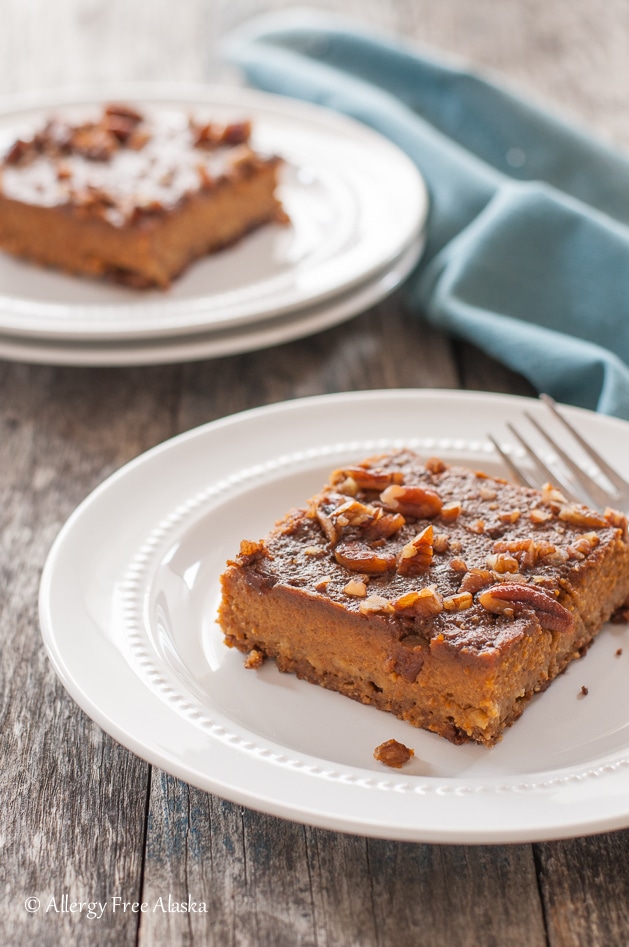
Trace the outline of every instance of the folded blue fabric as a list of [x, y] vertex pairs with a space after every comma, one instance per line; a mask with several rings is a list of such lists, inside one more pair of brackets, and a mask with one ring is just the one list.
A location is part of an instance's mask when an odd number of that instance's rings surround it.
[[385, 41], [344, 20], [316, 13], [285, 13], [263, 17], [244, 26], [229, 38], [225, 52], [255, 87], [321, 104], [356, 118], [385, 135], [413, 158], [426, 180], [431, 202], [426, 253], [408, 285], [414, 307], [434, 324], [472, 342], [528, 378], [537, 390], [549, 392], [558, 400], [629, 419], [629, 161], [566, 122], [468, 70], [438, 61], [401, 42]]

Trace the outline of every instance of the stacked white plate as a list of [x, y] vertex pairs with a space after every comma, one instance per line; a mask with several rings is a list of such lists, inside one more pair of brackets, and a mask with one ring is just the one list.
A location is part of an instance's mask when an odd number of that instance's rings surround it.
[[319, 107], [239, 88], [124, 86], [95, 91], [8, 101], [0, 105], [0, 147], [51, 110], [60, 109], [79, 115], [92, 101], [130, 101], [152, 109], [178, 108], [211, 114], [218, 121], [249, 117], [254, 125], [253, 147], [284, 158], [279, 194], [290, 219], [289, 225], [272, 224], [246, 237], [235, 246], [196, 263], [167, 291], [139, 291], [52, 272], [0, 254], [0, 357], [53, 364], [102, 365], [147, 364], [215, 357], [258, 349], [312, 334], [341, 322], [374, 305], [402, 282], [421, 257], [428, 203], [425, 185], [414, 164], [395, 146], [365, 126]]

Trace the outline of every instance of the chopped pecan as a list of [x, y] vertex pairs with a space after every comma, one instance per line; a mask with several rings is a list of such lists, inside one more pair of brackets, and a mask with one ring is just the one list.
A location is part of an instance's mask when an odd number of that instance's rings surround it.
[[433, 537], [433, 552], [440, 554], [445, 553], [449, 547], [449, 536], [445, 533], [435, 533]]
[[385, 470], [375, 467], [351, 466], [335, 471], [332, 476], [331, 481], [337, 490], [338, 483], [349, 478], [355, 482], [360, 489], [367, 490], [381, 491], [392, 484], [401, 484], [403, 480], [403, 473], [398, 470]]
[[459, 588], [460, 593], [470, 591], [473, 595], [481, 589], [486, 587], [496, 580], [496, 576], [494, 572], [484, 569], [472, 568], [466, 572]]
[[570, 611], [545, 592], [536, 587], [511, 583], [504, 583], [488, 588], [479, 595], [479, 602], [486, 610], [495, 614], [516, 613], [525, 610], [533, 611], [542, 627], [559, 632], [571, 632], [575, 623]]
[[450, 567], [453, 571], [460, 572], [467, 572], [467, 565], [465, 561], [461, 558], [455, 557], [450, 562]]
[[451, 522], [457, 519], [460, 515], [462, 511], [462, 505], [460, 501], [452, 501], [443, 505], [440, 512], [441, 518], [447, 522]]
[[367, 524], [363, 532], [365, 540], [369, 542], [388, 538], [399, 530], [405, 523], [404, 517], [400, 514], [396, 514], [385, 512], [381, 507], [376, 508], [373, 520]]
[[350, 496], [355, 497], [359, 491], [359, 487], [356, 481], [350, 476], [349, 476], [341, 481], [334, 484], [336, 490], [340, 493]]
[[570, 559], [583, 559], [587, 557], [600, 542], [598, 535], [594, 532], [584, 534], [567, 547], [567, 554]]
[[135, 131], [137, 126], [137, 121], [129, 117], [112, 113], [106, 116], [104, 123], [104, 128], [118, 140], [121, 144], [125, 144]]
[[518, 509], [514, 509], [509, 511], [503, 511], [498, 514], [498, 518], [501, 522], [506, 524], [511, 523], [516, 523], [520, 518], [522, 512]]
[[143, 115], [135, 108], [125, 103], [116, 103], [108, 103], [104, 108], [104, 114], [107, 116], [114, 116], [124, 118], [137, 124], [143, 120]]
[[383, 574], [395, 568], [395, 558], [392, 554], [382, 553], [359, 540], [339, 543], [335, 548], [334, 555], [337, 562], [348, 569], [369, 574]]
[[7, 166], [20, 164], [27, 156], [30, 157], [34, 152], [32, 143], [18, 138], [11, 146], [8, 151], [4, 156], [3, 161]]
[[481, 499], [486, 500], [494, 500], [497, 495], [497, 491], [493, 488], [484, 485], [480, 487], [479, 492]]
[[94, 161], [105, 161], [110, 159], [118, 147], [119, 143], [115, 135], [101, 126], [86, 124], [78, 127], [72, 132], [71, 147], [72, 151]]
[[486, 561], [488, 569], [501, 573], [513, 573], [519, 571], [519, 563], [517, 559], [506, 553], [499, 553], [488, 555]]
[[317, 557], [323, 555], [325, 551], [323, 547], [319, 546], [309, 546], [304, 549], [304, 555], [311, 557]]
[[336, 519], [337, 524], [342, 527], [351, 526], [362, 526], [372, 521], [375, 517], [377, 513], [377, 509], [370, 505], [362, 503], [355, 499], [349, 499], [336, 508], [333, 515]]
[[396, 740], [392, 739], [383, 743], [376, 747], [373, 754], [375, 759], [392, 768], [399, 768], [414, 756], [414, 750], [407, 747]]
[[220, 136], [220, 142], [232, 145], [241, 144], [249, 140], [251, 133], [251, 121], [247, 120], [237, 122], [233, 122], [225, 125]]
[[447, 465], [440, 458], [436, 457], [431, 457], [427, 459], [425, 466], [428, 471], [433, 474], [438, 474], [443, 473], [447, 469]]
[[552, 484], [547, 482], [542, 486], [541, 495], [541, 502], [545, 505], [556, 508], [555, 512], [557, 512], [560, 506], [567, 503], [565, 496]]
[[336, 493], [328, 493], [318, 498], [314, 511], [316, 517], [328, 541], [333, 544], [337, 542], [340, 538], [342, 529], [335, 516], [337, 509], [345, 503], [347, 498], [343, 495]]
[[402, 527], [406, 521], [401, 515], [387, 513], [381, 507], [362, 502], [352, 497], [337, 493], [328, 493], [321, 498], [317, 504], [315, 514], [328, 540], [334, 545], [339, 540], [346, 529], [359, 530], [362, 540], [369, 542], [388, 538]]
[[554, 518], [552, 511], [541, 509], [537, 507], [530, 510], [529, 515], [529, 520], [535, 525], [544, 525]]
[[433, 518], [438, 515], [442, 507], [442, 500], [434, 490], [417, 485], [410, 486], [406, 485], [390, 484], [380, 495], [380, 499], [386, 508], [403, 515], [418, 518]]
[[191, 119], [190, 126], [193, 137], [193, 144], [197, 147], [214, 148], [222, 144], [235, 145], [243, 145], [249, 140], [251, 132], [251, 125], [250, 121], [245, 121], [223, 125], [211, 122], [201, 125]]
[[483, 519], [478, 519], [473, 521], [467, 525], [467, 529], [472, 532], [479, 535], [485, 532], [485, 523]]
[[557, 552], [557, 548], [555, 544], [545, 540], [535, 540], [535, 555], [537, 560], [544, 560], [553, 557]]
[[413, 591], [406, 593], [398, 598], [394, 603], [394, 607], [396, 611], [409, 614], [421, 619], [428, 618], [441, 613], [443, 609], [443, 601], [441, 596], [435, 587], [433, 586], [424, 588], [419, 591]]
[[249, 564], [261, 558], [267, 557], [269, 553], [265, 543], [261, 540], [257, 541], [242, 540], [240, 544], [239, 555], [238, 560], [244, 564]]
[[608, 506], [605, 510], [603, 514], [608, 525], [617, 528], [621, 530], [622, 537], [626, 540], [628, 536], [628, 519], [625, 514]]
[[359, 604], [359, 610], [360, 612], [367, 615], [373, 613], [392, 613], [394, 610], [393, 604], [383, 597], [376, 594], [372, 594]]
[[465, 610], [471, 607], [473, 603], [473, 597], [471, 592], [462, 592], [443, 598], [443, 606], [446, 611], [460, 611]]
[[322, 577], [316, 582], [314, 586], [315, 590], [320, 591], [325, 591], [328, 584], [332, 581], [332, 577], [328, 575]]
[[397, 570], [400, 575], [407, 576], [413, 576], [418, 575], [427, 570], [431, 566], [433, 555], [433, 526], [429, 525], [403, 547], [398, 556]]
[[569, 504], [561, 507], [558, 513], [559, 519], [575, 526], [585, 527], [589, 529], [603, 528], [610, 525], [604, 516], [584, 506], [577, 504]]
[[537, 546], [533, 539], [510, 540], [502, 540], [495, 542], [493, 546], [493, 552], [498, 553], [508, 553], [514, 557], [519, 563], [521, 568], [529, 568], [533, 566], [537, 559]]
[[366, 583], [362, 580], [352, 579], [343, 587], [343, 592], [348, 595], [355, 597], [365, 597], [367, 590]]
[[556, 565], [560, 565], [566, 562], [569, 558], [568, 550], [557, 547], [555, 547], [554, 551], [545, 553], [542, 558], [545, 563]]

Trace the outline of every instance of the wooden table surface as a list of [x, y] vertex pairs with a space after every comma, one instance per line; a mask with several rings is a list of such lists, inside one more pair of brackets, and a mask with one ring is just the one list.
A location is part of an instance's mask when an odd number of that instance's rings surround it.
[[[259, 814], [187, 786], [124, 749], [81, 712], [56, 678], [44, 652], [38, 627], [37, 596], [41, 569], [55, 535], [77, 504], [112, 471], [162, 440], [200, 424], [257, 405], [326, 392], [391, 387], [441, 387], [531, 394], [528, 384], [468, 345], [461, 345], [430, 328], [395, 295], [346, 324], [304, 340], [251, 354], [185, 364], [101, 369], [38, 366], [0, 361], [0, 514], [1, 530], [0, 713], [2, 749], [0, 780], [0, 942], [9, 945], [201, 945], [429, 945], [547, 947], [625, 947], [629, 940], [629, 833], [625, 831], [559, 842], [477, 847], [399, 843], [338, 834]], [[629, 3], [625, 0], [501, 0], [339, 0], [316, 5], [352, 13], [378, 26], [469, 59], [583, 121], [609, 140], [629, 149]], [[257, 0], [59, 0], [0, 0], [0, 94], [108, 79], [206, 80], [219, 74], [214, 51], [221, 35], [234, 24], [275, 4]], [[106, 901], [117, 895], [127, 901], [184, 900], [188, 895], [207, 904], [208, 914], [106, 912], [99, 921], [76, 914], [26, 911], [26, 898]]]

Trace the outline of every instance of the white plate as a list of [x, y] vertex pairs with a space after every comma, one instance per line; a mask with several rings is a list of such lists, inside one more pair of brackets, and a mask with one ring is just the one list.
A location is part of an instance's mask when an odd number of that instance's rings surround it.
[[424, 246], [423, 236], [411, 244], [394, 264], [382, 274], [351, 291], [322, 304], [272, 319], [232, 329], [178, 337], [170, 336], [163, 339], [141, 340], [128, 339], [117, 342], [76, 342], [0, 335], [0, 358], [48, 365], [107, 366], [161, 364], [226, 356], [270, 347], [317, 333], [349, 319], [373, 306], [397, 288], [415, 266]]
[[[459, 392], [409, 390], [343, 394], [278, 404], [218, 421], [180, 436], [146, 453], [111, 477], [77, 509], [57, 538], [44, 570], [40, 595], [40, 617], [45, 644], [58, 675], [80, 706], [109, 733], [139, 755], [192, 784], [242, 804], [294, 820], [338, 830], [391, 838], [456, 843], [510, 842], [567, 837], [629, 826], [629, 633], [626, 626], [608, 626], [587, 654], [532, 703], [495, 749], [455, 745], [373, 709], [276, 671], [270, 662], [257, 672], [243, 670], [241, 655], [223, 646], [215, 621], [220, 573], [242, 538], [259, 538], [286, 509], [305, 500], [334, 466], [401, 443], [482, 469], [499, 470], [485, 433], [498, 432], [525, 407], [542, 417], [542, 406], [527, 399]], [[615, 463], [625, 455], [629, 424], [571, 408], [583, 432]], [[373, 747], [392, 736], [413, 747], [417, 756], [401, 771], [388, 770], [372, 758]], [[590, 689], [587, 698], [578, 699], [582, 684]]]
[[288, 226], [270, 225], [251, 234], [231, 248], [197, 262], [167, 291], [138, 291], [69, 276], [0, 255], [0, 333], [64, 340], [95, 340], [148, 339], [239, 326], [317, 304], [348, 291], [387, 268], [422, 231], [428, 209], [425, 185], [414, 164], [395, 146], [365, 126], [319, 107], [239, 88], [136, 86], [131, 85], [26, 102], [0, 104], [0, 151], [5, 142], [48, 111], [59, 107], [81, 115], [81, 102], [123, 100], [139, 103], [146, 111], [179, 108], [225, 120], [251, 116], [254, 127], [253, 144], [262, 151], [281, 155], [286, 160], [281, 173], [280, 195], [292, 222]]

